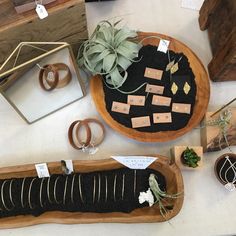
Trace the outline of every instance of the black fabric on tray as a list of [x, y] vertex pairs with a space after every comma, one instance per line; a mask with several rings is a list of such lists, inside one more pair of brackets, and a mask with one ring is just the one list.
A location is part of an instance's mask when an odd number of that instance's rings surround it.
[[[135, 89], [145, 82], [150, 84], [164, 86], [165, 88], [162, 96], [172, 97], [172, 101], [170, 107], [151, 105], [153, 94], [149, 94], [144, 107], [138, 106], [130, 106], [130, 114], [122, 114], [111, 111], [112, 103], [114, 101], [127, 103], [127, 95], [119, 92], [113, 89], [110, 89], [103, 83], [105, 98], [106, 108], [113, 119], [127, 127], [132, 127], [131, 122], [131, 117], [150, 116], [151, 126], [147, 127], [137, 128], [137, 130], [145, 132], [152, 132], [172, 130], [177, 130], [186, 126], [191, 116], [195, 102], [196, 92], [196, 88], [195, 77], [189, 65], [187, 57], [182, 53], [176, 53], [170, 50], [170, 60], [171, 62], [174, 58], [176, 62], [177, 60], [182, 57], [179, 63], [179, 70], [171, 76], [184, 76], [180, 78], [187, 79], [187, 82], [190, 82], [191, 89], [187, 96], [183, 90], [183, 81], [180, 81], [179, 90], [174, 96], [171, 91], [170, 72], [165, 72], [166, 65], [169, 63], [168, 58], [168, 54], [163, 52], [157, 51], [157, 47], [148, 45], [141, 48], [139, 54], [139, 58], [143, 57], [139, 62], [133, 63], [128, 69], [128, 78], [120, 89], [123, 91], [131, 91]], [[171, 112], [172, 104], [173, 103], [186, 103], [191, 104], [191, 114], [184, 114], [172, 112], [172, 123], [154, 124], [153, 121], [153, 113]], [[144, 77], [145, 67], [163, 70], [163, 73], [161, 81]], [[147, 87], [145, 86], [132, 95], [146, 95], [145, 88]], [[177, 77], [174, 81], [178, 79]]]
[[[0, 209], [0, 218], [5, 217], [21, 215], [31, 215], [38, 216], [45, 212], [50, 211], [79, 212], [95, 212], [99, 213], [112, 212], [130, 212], [135, 209], [147, 206], [147, 203], [139, 204], [138, 197], [140, 192], [146, 191], [149, 187], [148, 179], [151, 173], [155, 174], [157, 177], [159, 185], [162, 190], [166, 190], [166, 184], [165, 177], [160, 173], [152, 169], [140, 170], [136, 170], [136, 182], [135, 195], [134, 190], [135, 171], [127, 168], [123, 168], [115, 170], [76, 174], [74, 180], [74, 189], [73, 193], [74, 203], [72, 203], [71, 196], [71, 187], [74, 174], [66, 176], [65, 175], [53, 175], [50, 177], [49, 192], [49, 196], [53, 203], [50, 203], [47, 193], [47, 184], [48, 178], [45, 178], [42, 187], [42, 198], [43, 207], [40, 206], [40, 186], [43, 179], [36, 178], [32, 185], [31, 204], [34, 208], [30, 210], [29, 203], [29, 187], [33, 178], [31, 177], [26, 178], [24, 187], [23, 200], [24, 208], [22, 207], [21, 200], [21, 191], [23, 179], [22, 178], [16, 179], [12, 182], [12, 199], [15, 206], [12, 210], [7, 211], [4, 206], [2, 197], [1, 196]], [[4, 198], [4, 203], [8, 208], [12, 208], [12, 204], [9, 195], [9, 191], [10, 181], [6, 181], [1, 194]], [[54, 197], [54, 187], [55, 179], [59, 176], [56, 191], [56, 197], [60, 204], [56, 204]], [[94, 175], [96, 179], [95, 201], [93, 203], [93, 197]], [[123, 175], [125, 175], [124, 196], [122, 200], [122, 193]], [[79, 189], [79, 174], [81, 177], [82, 200]], [[114, 179], [116, 175], [116, 183], [115, 200], [114, 197]], [[64, 195], [66, 179], [67, 178], [67, 189], [64, 203]], [[100, 199], [98, 202], [99, 196], [99, 175], [101, 180], [100, 185]], [[106, 176], [107, 178], [107, 201], [106, 198]], [[0, 180], [0, 185], [4, 184], [4, 180]]]

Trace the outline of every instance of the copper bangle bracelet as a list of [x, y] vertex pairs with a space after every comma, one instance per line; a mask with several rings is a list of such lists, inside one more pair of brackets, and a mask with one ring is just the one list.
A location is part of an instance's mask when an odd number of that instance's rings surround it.
[[[72, 76], [71, 72], [69, 68], [66, 64], [62, 63], [57, 63], [53, 64], [48, 64], [44, 66], [40, 69], [39, 76], [39, 82], [42, 89], [46, 91], [50, 91], [56, 88], [62, 88], [69, 84], [72, 78]], [[66, 71], [66, 75], [62, 78], [60, 78], [59, 70], [60, 71]], [[51, 80], [48, 76], [50, 72], [51, 73], [53, 74], [53, 78]]]
[[[82, 149], [88, 147], [93, 147], [97, 146], [102, 142], [104, 138], [105, 130], [104, 126], [99, 120], [91, 118], [87, 119], [74, 121], [70, 126], [68, 132], [68, 138], [71, 145], [73, 147], [76, 149]], [[102, 132], [101, 136], [99, 140], [95, 142], [92, 142], [92, 134], [91, 129], [89, 125], [89, 123], [95, 123], [99, 125], [102, 130]], [[82, 141], [80, 136], [79, 133], [80, 130], [82, 126], [84, 126], [86, 130], [86, 140], [84, 141]]]
[[[81, 150], [79, 149], [81, 149], [86, 146], [88, 146], [91, 140], [91, 131], [87, 123], [86, 123], [82, 120], [77, 120], [73, 122], [70, 126], [68, 132], [68, 138], [70, 143], [73, 148]], [[79, 142], [80, 146], [78, 146], [75, 142], [73, 136], [74, 138], [73, 132], [74, 128], [76, 125], [80, 126], [84, 125], [86, 130], [86, 136], [87, 134], [86, 141], [84, 142]]]
[[[49, 64], [45, 65], [40, 69], [39, 76], [39, 83], [41, 88], [46, 91], [50, 91], [56, 88], [57, 85], [59, 81], [59, 74], [55, 67], [52, 65], [47, 65]], [[52, 80], [50, 85], [44, 82], [45, 74], [46, 70], [48, 75], [49, 71], [51, 73], [53, 73], [54, 79], [55, 80]], [[48, 86], [45, 85], [47, 84]]]

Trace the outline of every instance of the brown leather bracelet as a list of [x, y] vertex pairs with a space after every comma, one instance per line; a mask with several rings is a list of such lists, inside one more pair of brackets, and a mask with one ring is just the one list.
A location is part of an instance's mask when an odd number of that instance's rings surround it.
[[[90, 128], [89, 123], [94, 123], [98, 124], [101, 128], [102, 130], [102, 134], [100, 139], [95, 143], [91, 143], [92, 137], [91, 135], [91, 137], [89, 145], [86, 147], [93, 147], [97, 146], [104, 140], [105, 134], [105, 128], [103, 124], [98, 120], [93, 118], [90, 118], [83, 120], [84, 124], [87, 124], [89, 127], [91, 131], [91, 126]], [[75, 133], [77, 137], [78, 142], [81, 143], [82, 143], [79, 135], [79, 129], [82, 127], [78, 125], [76, 128]], [[91, 134], [92, 136], [92, 131]]]
[[[53, 68], [58, 72], [59, 75], [59, 71], [66, 71], [67, 73], [64, 78], [60, 78], [60, 74], [59, 76], [59, 80], [56, 86], [56, 88], [62, 88], [66, 86], [68, 84], [69, 84], [72, 78], [72, 76], [71, 72], [69, 68], [66, 64], [62, 63], [54, 63], [56, 64], [52, 64]], [[49, 86], [50, 86], [55, 82], [49, 79], [48, 78], [49, 71], [45, 71], [45, 79]]]
[[[87, 123], [82, 120], [75, 120], [70, 126], [68, 130], [68, 138], [70, 143], [72, 147], [79, 150], [85, 147], [89, 146], [91, 139], [91, 132], [90, 128]], [[77, 127], [85, 126], [86, 132], [87, 137], [85, 142], [79, 141], [77, 137], [76, 136], [77, 142], [82, 146], [78, 146], [75, 142], [73, 132], [74, 128], [77, 124]]]
[[[51, 65], [45, 65], [40, 69], [39, 76], [39, 83], [41, 88], [46, 91], [50, 91], [56, 88], [59, 80], [59, 76], [58, 72], [55, 67], [54, 67]], [[50, 87], [46, 87], [45, 83], [44, 82], [44, 75], [46, 71], [48, 75], [49, 72], [53, 73], [54, 77], [54, 79], [50, 85], [47, 82], [46, 84]]]

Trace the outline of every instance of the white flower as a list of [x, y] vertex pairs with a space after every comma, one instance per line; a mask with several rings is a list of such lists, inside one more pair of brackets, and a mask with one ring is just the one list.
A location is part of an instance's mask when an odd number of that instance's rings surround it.
[[139, 203], [141, 204], [147, 201], [148, 202], [150, 207], [154, 204], [154, 197], [150, 189], [150, 188], [145, 192], [140, 192], [139, 199]]

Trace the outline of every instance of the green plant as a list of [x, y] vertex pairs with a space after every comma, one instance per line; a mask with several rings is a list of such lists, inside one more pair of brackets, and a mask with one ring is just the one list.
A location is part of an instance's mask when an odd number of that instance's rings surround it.
[[187, 147], [183, 152], [181, 156], [183, 164], [193, 168], [196, 168], [198, 165], [198, 163], [201, 159], [197, 154], [192, 148]]
[[120, 21], [116, 22], [113, 24], [108, 21], [103, 21], [98, 24], [90, 38], [83, 43], [79, 51], [78, 56], [78, 65], [83, 68], [85, 68], [93, 74], [93, 75], [98, 74], [104, 76], [106, 83], [110, 85], [109, 87], [113, 89], [119, 89], [127, 79], [128, 74], [126, 70], [135, 60], [141, 47], [141, 44], [130, 41], [138, 36], [136, 32], [125, 27], [117, 28], [117, 26]]
[[[160, 211], [160, 212], [164, 219], [169, 209], [173, 209], [173, 205], [167, 202], [167, 199], [174, 199], [179, 197], [182, 193], [171, 194], [167, 194], [166, 192], [161, 190], [158, 183], [155, 175], [154, 174], [150, 174], [149, 179], [149, 184], [150, 188], [145, 192], [141, 192], [139, 196], [139, 200], [140, 204], [141, 204], [146, 201], [148, 202], [150, 207], [154, 204], [158, 204]], [[154, 202], [154, 198], [155, 196], [155, 200]]]

